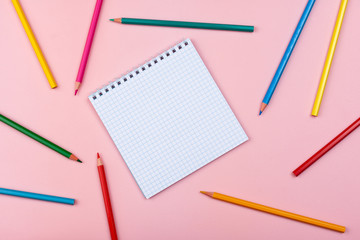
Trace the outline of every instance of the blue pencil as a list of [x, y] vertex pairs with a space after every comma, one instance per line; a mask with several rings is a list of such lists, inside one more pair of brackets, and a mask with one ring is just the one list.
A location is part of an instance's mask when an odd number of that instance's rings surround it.
[[311, 11], [316, 0], [309, 0], [302, 15], [293, 35], [284, 54], [282, 59], [274, 76], [262, 102], [259, 115], [261, 115], [269, 103], [284, 70], [290, 57], [293, 50], [300, 35], [306, 22]]
[[75, 201], [75, 199], [66, 198], [55, 196], [46, 195], [42, 194], [27, 192], [15, 190], [0, 188], [0, 194], [4, 194], [7, 195], [34, 199], [46, 201], [61, 203], [65, 204], [74, 205]]

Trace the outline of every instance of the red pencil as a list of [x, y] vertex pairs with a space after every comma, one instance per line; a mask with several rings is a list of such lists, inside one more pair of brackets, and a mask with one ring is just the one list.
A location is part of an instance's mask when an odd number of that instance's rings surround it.
[[301, 175], [300, 174], [314, 163], [325, 154], [341, 141], [353, 131], [358, 127], [360, 126], [360, 118], [359, 118], [338, 135], [326, 145], [312, 156], [300, 166], [296, 169], [293, 172], [295, 176]]
[[118, 239], [117, 236], [115, 224], [114, 220], [113, 215], [109, 194], [104, 168], [102, 161], [101, 161], [99, 153], [97, 153], [97, 163], [100, 181], [101, 183], [102, 190], [105, 206], [110, 231], [111, 237], [112, 240], [116, 240]]

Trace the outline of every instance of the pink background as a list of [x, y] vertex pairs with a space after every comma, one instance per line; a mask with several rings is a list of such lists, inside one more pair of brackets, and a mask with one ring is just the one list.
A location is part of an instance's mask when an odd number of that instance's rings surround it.
[[[10, 0], [0, 1], [0, 112], [78, 155], [84, 164], [72, 162], [0, 122], [0, 187], [16, 189], [76, 198], [75, 207], [0, 195], [0, 239], [110, 239], [96, 165], [96, 151], [100, 152], [104, 160], [119, 239], [360, 239], [359, 147], [360, 133], [358, 129], [297, 179], [290, 174], [295, 168], [352, 122], [359, 117], [360, 63], [360, 1], [356, 0], [349, 2], [319, 117], [314, 119], [310, 114], [339, 6], [341, 0], [318, 0], [315, 5], [271, 102], [263, 115], [258, 117], [259, 106], [306, 4], [307, 0], [232, 0], [216, 1], [196, 0], [131, 0], [126, 1], [104, 0], [83, 84], [78, 96], [74, 97], [74, 83], [96, 0], [21, 0], [24, 10], [59, 86], [51, 90]], [[251, 140], [149, 200], [145, 199], [87, 98], [93, 91], [187, 37], [192, 40], [216, 82], [249, 136]], [[346, 226], [348, 231], [343, 234], [217, 201], [200, 194], [200, 190], [215, 191]], [[121, 25], [107, 20], [116, 17], [136, 17], [255, 25], [257, 31], [249, 33]]]

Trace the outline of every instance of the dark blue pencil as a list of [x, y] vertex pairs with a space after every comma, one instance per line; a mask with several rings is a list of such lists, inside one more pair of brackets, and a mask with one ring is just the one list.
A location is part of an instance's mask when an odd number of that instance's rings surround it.
[[284, 70], [290, 57], [305, 24], [311, 11], [316, 0], [309, 0], [302, 15], [293, 35], [284, 54], [282, 59], [274, 76], [270, 85], [262, 102], [259, 115], [261, 115], [269, 103]]

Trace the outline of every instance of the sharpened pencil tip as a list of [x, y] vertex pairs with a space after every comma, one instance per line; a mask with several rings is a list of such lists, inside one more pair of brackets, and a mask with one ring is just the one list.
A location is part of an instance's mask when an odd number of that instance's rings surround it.
[[114, 21], [114, 19], [109, 19], [110, 21]]
[[259, 116], [262, 114], [262, 111], [260, 111]]
[[199, 192], [210, 197], [212, 197], [213, 193], [211, 192], [201, 191]]
[[100, 156], [99, 153], [97, 153], [97, 157], [99, 160]]
[[79, 90], [75, 90], [75, 94], [73, 95], [77, 96], [76, 95], [78, 91]]
[[77, 162], [83, 163], [82, 162], [82, 161], [78, 159]]

